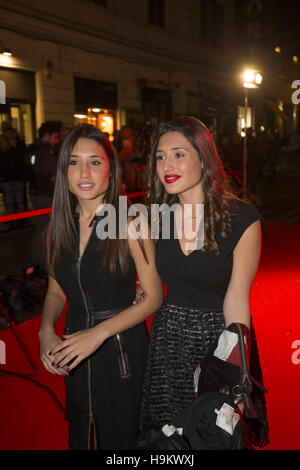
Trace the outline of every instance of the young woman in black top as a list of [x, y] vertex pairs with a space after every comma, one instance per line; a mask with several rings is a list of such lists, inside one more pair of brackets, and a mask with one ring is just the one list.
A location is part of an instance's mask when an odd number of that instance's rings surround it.
[[[121, 231], [126, 234], [129, 226], [122, 227], [119, 218], [120, 175], [117, 157], [109, 141], [97, 128], [89, 125], [81, 125], [74, 129], [65, 139], [60, 153], [49, 233], [49, 286], [44, 305], [39, 335], [42, 362], [49, 372], [65, 376], [66, 394], [66, 418], [69, 422], [69, 437], [70, 449], [90, 449], [92, 428], [95, 436], [94, 449], [131, 449], [137, 437], [142, 378], [148, 345], [148, 337], [144, 320], [160, 306], [162, 301], [162, 285], [155, 267], [154, 247], [151, 240], [144, 240], [143, 244], [131, 237], [118, 237]], [[104, 203], [112, 205], [116, 212], [116, 238], [104, 237]], [[65, 300], [69, 301], [63, 340], [55, 333], [54, 327], [64, 308]], [[134, 305], [136, 274], [149, 293], [144, 302]]]
[[[153, 151], [149, 169], [150, 181], [149, 204], [166, 204], [170, 207], [177, 202], [183, 211], [171, 216], [171, 231], [169, 239], [160, 237], [157, 244], [156, 262], [159, 275], [166, 284], [167, 294], [162, 307], [152, 320], [150, 338], [150, 351], [143, 390], [141, 421], [142, 432], [152, 428], [158, 428], [172, 420], [175, 416], [194, 400], [194, 372], [200, 361], [219, 337], [224, 328], [234, 322], [242, 323], [250, 329], [250, 312], [249, 297], [260, 259], [263, 220], [259, 212], [249, 204], [234, 197], [226, 188], [226, 179], [222, 164], [209, 131], [203, 123], [193, 117], [182, 117], [160, 125], [153, 139]], [[256, 440], [260, 442], [267, 440], [267, 428], [263, 397], [259, 397], [254, 403], [261, 416], [260, 433]], [[198, 232], [204, 221], [204, 245], [195, 245], [196, 237], [190, 238]], [[197, 213], [197, 204], [204, 209], [204, 218]], [[190, 233], [185, 232], [185, 226], [189, 226]], [[182, 236], [178, 234], [181, 225]]]

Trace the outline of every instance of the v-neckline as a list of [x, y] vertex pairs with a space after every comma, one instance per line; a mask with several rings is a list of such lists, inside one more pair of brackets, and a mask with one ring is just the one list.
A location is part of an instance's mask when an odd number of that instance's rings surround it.
[[195, 249], [189, 253], [187, 254], [185, 254], [182, 248], [180, 243], [180, 239], [178, 238], [176, 238], [176, 241], [179, 249], [182, 254], [185, 258], [187, 258], [191, 255], [196, 251], [198, 250], [196, 249]]
[[[177, 243], [177, 245], [180, 251], [185, 258], [187, 258], [192, 255], [195, 251], [199, 251], [198, 250], [197, 248], [187, 254], [185, 254], [182, 248], [180, 243], [180, 239], [176, 236], [175, 238], [175, 235], [177, 235], [176, 218], [175, 213], [172, 213], [173, 217], [174, 217], [172, 222], [173, 224], [173, 235]], [[197, 241], [197, 238], [195, 241], [188, 240], [185, 242], [189, 243], [192, 243]]]
[[74, 214], [77, 221], [78, 233], [78, 258], [81, 259], [82, 259], [85, 254], [86, 251], [89, 243], [90, 243], [94, 229], [96, 222], [102, 217], [104, 217], [104, 215], [100, 213], [98, 214], [96, 213], [94, 217], [91, 222], [92, 222], [92, 225], [90, 233], [87, 239], [87, 241], [83, 251], [82, 252], [81, 256], [80, 253], [80, 215], [78, 212], [74, 212], [76, 213]]
[[78, 213], [76, 213], [77, 218], [78, 230], [78, 259], [80, 259], [81, 260], [85, 254], [89, 243], [91, 239], [93, 231], [94, 231], [95, 221], [96, 217], [94, 218], [92, 228], [91, 226], [91, 230], [87, 238], [87, 241], [81, 255], [80, 250], [80, 241], [81, 237], [80, 230], [80, 217]]

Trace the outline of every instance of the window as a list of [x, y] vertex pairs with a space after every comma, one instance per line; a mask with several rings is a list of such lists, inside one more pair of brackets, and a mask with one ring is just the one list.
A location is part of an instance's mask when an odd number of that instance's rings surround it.
[[165, 0], [148, 0], [148, 23], [159, 27], [164, 28], [165, 24]]
[[220, 0], [201, 0], [201, 38], [207, 46], [218, 47], [222, 46], [223, 42], [224, 32], [224, 7]]

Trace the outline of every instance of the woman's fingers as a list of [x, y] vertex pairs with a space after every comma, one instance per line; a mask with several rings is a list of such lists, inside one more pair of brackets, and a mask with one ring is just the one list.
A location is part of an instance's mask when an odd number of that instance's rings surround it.
[[54, 348], [49, 354], [49, 358], [53, 361], [50, 365], [54, 367], [58, 370], [65, 368], [67, 372], [75, 367], [84, 359], [92, 354], [102, 343], [105, 339], [94, 327], [89, 329], [80, 331], [71, 335], [65, 335], [66, 339]]
[[85, 357], [77, 356], [73, 362], [69, 365], [67, 369], [67, 373], [69, 374], [71, 370], [75, 368], [84, 358]]
[[79, 355], [72, 350], [71, 350], [61, 359], [59, 359], [55, 360], [54, 367], [58, 368], [63, 368], [65, 367], [73, 360]]
[[133, 300], [133, 304], [136, 304], [144, 300], [144, 299], [146, 295], [145, 291], [138, 285], [138, 287], [136, 289], [136, 296], [134, 302]]
[[69, 358], [67, 362], [69, 362], [72, 358], [71, 356], [73, 352], [72, 346], [71, 345], [67, 345], [62, 349], [56, 352], [53, 352], [50, 357], [52, 358], [52, 363], [51, 365], [58, 368], [62, 367], [65, 362], [65, 360], [68, 356]]
[[57, 369], [53, 364], [53, 359], [49, 359], [49, 357], [45, 356], [42, 357], [42, 362], [44, 366], [47, 371], [53, 374], [64, 375], [65, 375], [65, 371]]
[[66, 375], [66, 370], [60, 367], [60, 368], [55, 367], [55, 358], [53, 354], [52, 356], [52, 351], [56, 350], [60, 346], [62, 342], [61, 338], [60, 338], [55, 334], [45, 338], [41, 342], [41, 361], [43, 365], [47, 371], [53, 374], [62, 375]]

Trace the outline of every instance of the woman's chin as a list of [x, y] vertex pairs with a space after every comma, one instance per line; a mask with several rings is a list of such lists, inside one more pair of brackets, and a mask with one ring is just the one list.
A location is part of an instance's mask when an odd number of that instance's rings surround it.
[[164, 187], [167, 193], [170, 194], [175, 195], [181, 192], [180, 188], [174, 184], [164, 184]]

